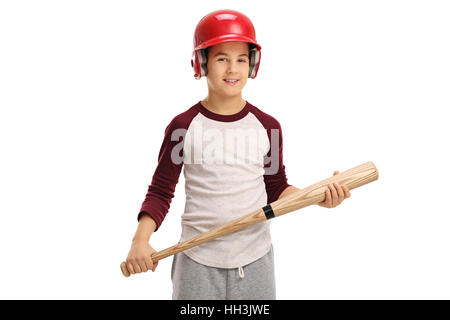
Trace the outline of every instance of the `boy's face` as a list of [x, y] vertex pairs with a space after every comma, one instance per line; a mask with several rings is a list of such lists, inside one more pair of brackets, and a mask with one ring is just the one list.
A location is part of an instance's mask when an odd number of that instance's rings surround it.
[[[212, 46], [208, 53], [207, 71], [208, 69], [207, 80], [209, 89], [212, 90], [221, 95], [229, 96], [240, 95], [247, 81], [249, 72], [249, 50], [247, 42], [227, 42]], [[229, 83], [224, 80], [227, 79], [237, 79], [237, 83]]]

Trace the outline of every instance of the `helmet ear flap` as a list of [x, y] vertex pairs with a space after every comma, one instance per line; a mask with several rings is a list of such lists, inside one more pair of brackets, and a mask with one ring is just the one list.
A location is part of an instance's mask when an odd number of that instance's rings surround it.
[[252, 45], [252, 47], [249, 51], [249, 58], [250, 62], [249, 63], [249, 73], [248, 77], [251, 78], [255, 78], [259, 67], [260, 57], [260, 52], [257, 48], [257, 47]]
[[191, 66], [193, 67], [194, 71], [194, 75], [195, 79], [199, 80], [202, 76], [206, 76], [207, 74], [207, 60], [206, 53], [204, 49], [194, 50], [194, 56], [192, 60], [191, 58]]
[[201, 76], [206, 76], [207, 74], [207, 59], [206, 50], [204, 49], [199, 49], [201, 50], [197, 50], [199, 58], [201, 72]]

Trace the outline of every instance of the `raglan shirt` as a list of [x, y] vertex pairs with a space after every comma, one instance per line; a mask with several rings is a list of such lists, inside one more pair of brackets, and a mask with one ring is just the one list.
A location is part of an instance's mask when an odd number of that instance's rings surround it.
[[[138, 221], [143, 214], [148, 214], [156, 223], [158, 229], [169, 209], [182, 168], [184, 168], [186, 198], [184, 212], [181, 218], [182, 229], [180, 241], [184, 241], [234, 220], [263, 207], [269, 203], [276, 201], [288, 184], [283, 161], [282, 133], [280, 123], [273, 117], [267, 114], [248, 102], [240, 112], [230, 115], [220, 115], [205, 108], [200, 101], [189, 109], [173, 118], [166, 129], [158, 157], [158, 163], [146, 196], [138, 215]], [[271, 249], [270, 221], [265, 221], [183, 251], [191, 259], [205, 265], [221, 268], [235, 268], [247, 265], [266, 254]]]

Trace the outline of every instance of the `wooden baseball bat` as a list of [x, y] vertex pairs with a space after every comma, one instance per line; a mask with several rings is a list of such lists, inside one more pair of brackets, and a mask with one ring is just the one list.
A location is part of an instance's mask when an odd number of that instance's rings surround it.
[[[325, 193], [330, 183], [336, 183], [347, 186], [349, 190], [356, 188], [374, 181], [378, 179], [378, 170], [372, 162], [367, 162], [360, 165], [321, 181], [317, 183], [288, 195], [238, 219], [232, 221], [222, 226], [196, 236], [188, 240], [158, 252], [152, 253], [152, 261], [155, 262], [180, 252], [214, 239], [231, 233], [271, 218], [280, 216], [307, 206], [321, 202], [325, 200]], [[126, 262], [121, 262], [121, 269], [124, 276], [129, 277], [130, 273], [127, 268]]]

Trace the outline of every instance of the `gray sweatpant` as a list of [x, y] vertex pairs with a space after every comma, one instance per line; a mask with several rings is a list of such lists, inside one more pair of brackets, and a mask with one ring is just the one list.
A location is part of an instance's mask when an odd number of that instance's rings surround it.
[[247, 265], [240, 268], [230, 269], [226, 269], [211, 267], [198, 263], [190, 258], [182, 252], [176, 254], [173, 259], [171, 275], [173, 286], [173, 291], [172, 300], [240, 300], [244, 299], [253, 300], [272, 300], [276, 299], [276, 294], [274, 268], [274, 262], [273, 247], [269, 252], [259, 259]]

